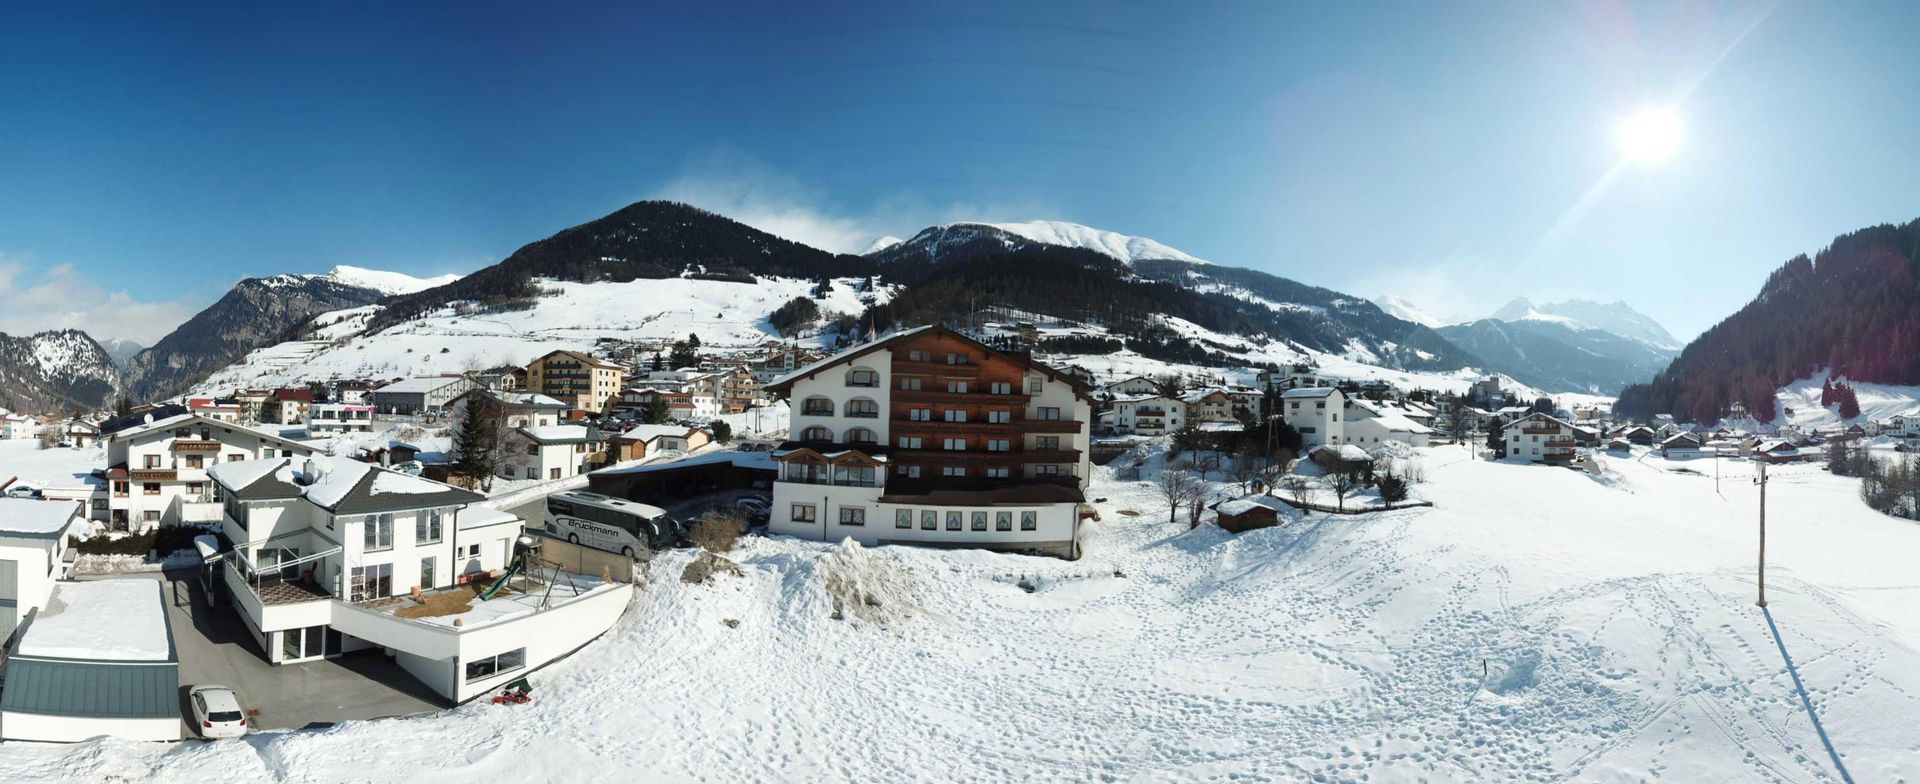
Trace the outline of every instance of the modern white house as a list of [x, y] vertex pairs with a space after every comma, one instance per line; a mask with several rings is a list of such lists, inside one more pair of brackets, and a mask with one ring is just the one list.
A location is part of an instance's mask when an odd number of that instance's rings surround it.
[[23, 617], [44, 605], [56, 582], [69, 576], [75, 557], [67, 539], [85, 520], [84, 506], [78, 502], [0, 498], [0, 640], [9, 639]]
[[1117, 432], [1151, 436], [1162, 435], [1180, 430], [1187, 420], [1188, 410], [1184, 401], [1155, 394], [1116, 397], [1111, 401], [1104, 423]]
[[1371, 401], [1357, 398], [1348, 400], [1343, 419], [1343, 442], [1357, 445], [1365, 449], [1370, 449], [1385, 441], [1396, 441], [1419, 447], [1428, 446], [1434, 429], [1417, 421], [1418, 412], [1409, 410], [1401, 405], [1386, 401]]
[[39, 426], [37, 421], [31, 416], [17, 413], [5, 413], [0, 415], [0, 439], [31, 439], [37, 436]]
[[305, 411], [305, 423], [308, 433], [315, 436], [372, 431], [374, 408], [370, 405], [333, 402], [316, 402], [310, 404]]
[[[561, 571], [530, 556], [517, 558], [522, 519], [481, 505], [479, 494], [360, 462], [320, 457], [225, 463], [211, 472], [225, 500], [224, 532], [235, 548], [222, 559], [220, 570], [240, 616], [274, 665], [295, 664], [371, 648], [381, 648], [417, 679], [453, 704], [487, 693], [581, 647], [610, 628], [631, 597], [631, 585]], [[505, 578], [510, 571], [519, 580], [491, 599], [481, 599], [476, 588]]]
[[129, 740], [174, 741], [182, 739], [178, 660], [164, 603], [162, 582], [145, 578], [56, 583], [45, 606], [28, 616], [8, 648], [5, 687], [0, 693], [0, 739], [51, 742], [77, 742], [105, 735]]
[[554, 480], [572, 477], [589, 471], [604, 460], [607, 435], [591, 427], [580, 425], [546, 425], [518, 428], [502, 440], [502, 454], [497, 471], [500, 478]]
[[113, 529], [148, 530], [159, 526], [220, 521], [221, 507], [207, 472], [214, 466], [237, 461], [312, 455], [312, 447], [238, 424], [210, 419], [196, 414], [184, 414], [148, 421], [110, 433], [107, 437], [107, 468], [95, 499], [105, 499], [106, 520]]
[[703, 429], [684, 425], [654, 424], [636, 425], [624, 432], [611, 436], [610, 445], [614, 449], [616, 461], [634, 460], [671, 451], [690, 452], [711, 443], [711, 434]]
[[777, 380], [767, 390], [795, 401], [790, 439], [772, 453], [779, 466], [769, 524], [772, 533], [832, 541], [851, 538], [864, 544], [908, 544], [1040, 552], [1076, 559], [1087, 474], [1091, 405], [1086, 385], [1021, 353], [1003, 352], [941, 326], [907, 329], [847, 350]]
[[1337, 445], [1345, 443], [1344, 419], [1346, 396], [1336, 387], [1296, 387], [1282, 392], [1280, 401], [1282, 418], [1302, 436], [1303, 449], [1321, 445]]

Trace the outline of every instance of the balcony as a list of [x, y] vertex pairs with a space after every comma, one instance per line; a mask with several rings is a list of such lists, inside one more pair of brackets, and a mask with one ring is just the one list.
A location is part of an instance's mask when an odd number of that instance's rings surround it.
[[894, 450], [891, 454], [896, 462], [907, 464], [1015, 465], [1037, 463], [1061, 463], [1078, 462], [1080, 451], [1071, 449], [990, 451], [982, 449], [958, 450], [925, 449], [921, 450]]
[[1019, 423], [997, 423], [982, 421], [952, 422], [941, 420], [912, 420], [902, 421], [896, 420], [890, 425], [896, 433], [907, 434], [922, 432], [937, 435], [1012, 435], [1018, 433]]
[[1028, 397], [1021, 393], [994, 393], [983, 390], [974, 390], [966, 392], [953, 392], [943, 389], [896, 389], [891, 392], [891, 399], [896, 402], [917, 402], [971, 404], [1000, 404], [1012, 406], [1023, 405]]
[[1076, 420], [1063, 419], [1059, 420], [1033, 419], [1026, 419], [1022, 427], [1023, 431], [1037, 433], [1063, 433], [1076, 434], [1080, 432], [1084, 423]]
[[221, 450], [222, 442], [215, 440], [181, 439], [176, 439], [172, 444], [172, 451], [179, 453], [217, 453]]
[[141, 482], [168, 481], [176, 481], [178, 477], [178, 471], [167, 469], [134, 469], [129, 472], [131, 481]]
[[982, 367], [977, 364], [949, 364], [944, 361], [922, 361], [895, 359], [892, 365], [892, 372], [896, 375], [927, 375], [957, 377], [977, 377]]
[[1561, 434], [1563, 431], [1558, 426], [1548, 426], [1544, 427], [1522, 427], [1520, 433], [1528, 435], [1554, 435]]

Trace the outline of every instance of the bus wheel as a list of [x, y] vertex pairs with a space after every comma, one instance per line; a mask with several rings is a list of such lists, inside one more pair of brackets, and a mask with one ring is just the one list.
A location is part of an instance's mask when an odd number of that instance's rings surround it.
[[567, 536], [567, 541], [571, 544], [578, 545], [580, 541], [578, 535], [570, 532]]
[[629, 546], [622, 548], [622, 554], [629, 558], [633, 558], [634, 554], [633, 548]]

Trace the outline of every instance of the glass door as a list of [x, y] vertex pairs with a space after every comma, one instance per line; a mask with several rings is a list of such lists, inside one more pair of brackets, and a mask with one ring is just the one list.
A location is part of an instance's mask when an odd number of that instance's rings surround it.
[[437, 587], [435, 579], [437, 557], [428, 557], [421, 560], [418, 586], [423, 590], [427, 590]]

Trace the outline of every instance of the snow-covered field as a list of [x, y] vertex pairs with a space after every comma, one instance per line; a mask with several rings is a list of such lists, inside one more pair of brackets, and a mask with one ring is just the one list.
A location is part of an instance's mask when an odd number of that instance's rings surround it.
[[1782, 387], [1777, 394], [1778, 404], [1783, 408], [1792, 408], [1794, 413], [1778, 418], [1777, 423], [1794, 425], [1806, 430], [1835, 428], [1866, 421], [1883, 421], [1895, 415], [1920, 413], [1920, 387], [1891, 385], [1848, 381], [1860, 406], [1860, 416], [1850, 420], [1840, 417], [1836, 406], [1824, 409], [1820, 404], [1821, 392], [1827, 375], [1822, 372]]
[[10, 479], [16, 479], [18, 483], [38, 488], [53, 487], [78, 487], [84, 485], [83, 478], [96, 468], [104, 468], [104, 450], [97, 448], [55, 448], [42, 450], [35, 439], [0, 439], [0, 484], [4, 484]]
[[1711, 474], [1674, 473], [1659, 459], [1602, 458], [1613, 474], [1603, 481], [1563, 469], [1466, 460], [1456, 447], [1425, 452], [1429, 508], [1351, 517], [1326, 515], [1240, 536], [1170, 524], [1147, 484], [1113, 482], [1102, 468], [1089, 496], [1105, 499], [1080, 562], [963, 551], [875, 548], [860, 577], [883, 588], [877, 621], [834, 620], [824, 578], [850, 559], [831, 544], [752, 538], [735, 555], [746, 574], [695, 587], [677, 582], [687, 552], [663, 555], [631, 611], [607, 637], [534, 677], [535, 701], [522, 707], [472, 704], [438, 716], [257, 735], [245, 742], [158, 745], [102, 740], [71, 746], [0, 744], [0, 766], [10, 778], [89, 781], [117, 779], [305, 781], [579, 781], [603, 778], [813, 781], [875, 780], [1828, 781], [1840, 779], [1794, 687], [1796, 671], [1854, 781], [1900, 781], [1920, 777], [1920, 584], [1913, 578], [1920, 526], [1874, 514], [1856, 500], [1854, 483], [1799, 467], [1777, 471], [1769, 493], [1769, 605], [1792, 670], [1753, 599], [1756, 495], [1741, 461], [1726, 461], [1718, 494]]
[[[707, 348], [749, 349], [776, 337], [766, 317], [790, 299], [811, 294], [811, 281], [766, 277], [753, 284], [683, 278], [588, 284], [542, 280], [538, 285], [547, 292], [530, 310], [462, 315], [451, 307], [368, 336], [358, 334], [373, 308], [359, 308], [326, 314], [315, 320], [324, 327], [317, 340], [291, 341], [258, 350], [194, 387], [197, 394], [225, 393], [242, 386], [263, 387], [339, 378], [390, 378], [461, 372], [503, 365], [522, 365], [555, 349], [588, 350], [601, 338], [661, 342], [697, 334]], [[864, 297], [884, 302], [892, 290], [880, 284], [872, 294], [854, 291], [859, 279], [839, 279], [826, 299], [817, 302], [825, 317], [865, 311]]]

